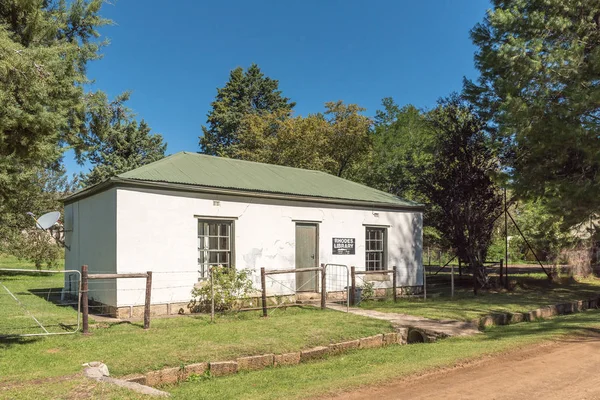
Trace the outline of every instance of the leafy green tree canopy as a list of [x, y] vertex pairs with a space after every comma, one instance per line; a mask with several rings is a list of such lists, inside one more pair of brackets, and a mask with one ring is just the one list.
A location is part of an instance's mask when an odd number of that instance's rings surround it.
[[373, 136], [373, 150], [362, 179], [365, 184], [396, 195], [400, 197], [416, 201], [424, 201], [421, 194], [416, 191], [416, 171], [425, 170], [431, 161], [430, 144], [433, 138], [433, 132], [427, 118], [427, 114], [411, 105], [400, 107], [389, 97], [382, 100], [383, 109], [376, 112]]
[[289, 117], [286, 110], [264, 114], [249, 114], [242, 120], [238, 130], [237, 144], [231, 146], [229, 153], [231, 157], [260, 162], [324, 171], [334, 175], [347, 177], [355, 166], [369, 153], [371, 144], [370, 132], [371, 120], [359, 113], [365, 110], [354, 104], [347, 105], [339, 101], [325, 103], [326, 111], [322, 114], [315, 114], [304, 117]]
[[211, 104], [212, 108], [207, 117], [207, 126], [202, 126], [203, 136], [199, 137], [201, 152], [207, 154], [231, 157], [232, 146], [238, 144], [238, 131], [242, 120], [245, 116], [253, 114], [260, 115], [276, 112], [281, 112], [288, 117], [296, 104], [288, 98], [282, 96], [278, 81], [265, 76], [256, 64], [252, 64], [246, 71], [239, 67], [230, 72], [229, 80], [223, 88], [218, 88], [216, 98]]
[[564, 217], [568, 225], [588, 219], [591, 214], [600, 214], [600, 101], [600, 0], [494, 0], [492, 9], [482, 23], [475, 26], [471, 33], [474, 44], [479, 48], [474, 59], [481, 74], [477, 82], [466, 82], [466, 90], [471, 100], [486, 112], [491, 122], [489, 126], [497, 133], [503, 148], [508, 173], [517, 195], [543, 199], [551, 211]]

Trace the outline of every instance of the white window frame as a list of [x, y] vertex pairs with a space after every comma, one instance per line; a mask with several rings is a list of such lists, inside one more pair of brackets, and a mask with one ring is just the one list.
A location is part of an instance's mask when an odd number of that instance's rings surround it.
[[[209, 278], [208, 273], [210, 267], [215, 266], [222, 266], [234, 268], [234, 221], [221, 219], [197, 218], [197, 240], [199, 281]], [[216, 234], [210, 234], [210, 225], [216, 225]], [[211, 253], [217, 254], [215, 262], [211, 262]], [[223, 238], [226, 238], [226, 245], [221, 244]], [[224, 233], [221, 229], [222, 225], [226, 226]], [[211, 246], [211, 242], [216, 242], [216, 246]], [[200, 228], [202, 223], [202, 232]], [[222, 259], [223, 255], [226, 258]]]
[[[377, 226], [365, 226], [365, 271], [384, 271], [388, 269], [387, 254], [388, 256], [387, 245], [387, 235], [388, 237], [387, 227]], [[368, 233], [373, 232], [381, 232], [381, 239], [376, 236], [374, 237]], [[375, 260], [369, 257], [370, 254], [379, 255], [378, 259]]]

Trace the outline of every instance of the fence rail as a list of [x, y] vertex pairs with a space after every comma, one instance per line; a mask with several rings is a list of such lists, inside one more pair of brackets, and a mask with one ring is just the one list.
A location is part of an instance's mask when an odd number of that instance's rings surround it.
[[144, 273], [106, 274], [88, 274], [88, 266], [84, 264], [81, 268], [81, 274], [80, 294], [83, 314], [82, 318], [83, 322], [83, 334], [89, 334], [89, 280], [116, 279], [122, 279], [141, 278], [146, 279], [144, 310], [144, 329], [149, 329], [150, 325], [150, 309], [151, 301], [152, 279], [152, 271], [148, 271]]
[[261, 267], [261, 289], [263, 318], [268, 316], [267, 297], [266, 277], [270, 275], [307, 272], [321, 272], [321, 286], [320, 290], [321, 296], [321, 309], [326, 309], [326, 269], [324, 264], [321, 264], [321, 267], [307, 268], [290, 269], [270, 270], [266, 271], [264, 267]]
[[351, 269], [351, 277], [350, 300], [350, 304], [355, 306], [356, 302], [356, 275], [375, 275], [392, 274], [392, 284], [393, 298], [394, 302], [397, 302], [397, 267], [395, 266], [390, 270], [364, 271], [356, 271], [356, 267], [352, 266]]

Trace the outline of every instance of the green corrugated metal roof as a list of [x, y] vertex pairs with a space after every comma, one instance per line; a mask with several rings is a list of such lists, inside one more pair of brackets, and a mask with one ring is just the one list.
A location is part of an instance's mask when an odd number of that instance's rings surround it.
[[232, 189], [253, 192], [287, 194], [292, 195], [371, 202], [407, 207], [420, 207], [419, 204], [402, 199], [390, 194], [322, 172], [268, 164], [211, 156], [186, 152], [180, 152], [160, 160], [117, 176], [122, 179], [155, 182], [174, 183], [206, 187]]

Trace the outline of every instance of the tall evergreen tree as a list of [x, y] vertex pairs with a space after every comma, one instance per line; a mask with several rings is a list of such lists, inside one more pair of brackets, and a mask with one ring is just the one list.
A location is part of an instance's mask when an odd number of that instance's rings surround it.
[[103, 0], [48, 1], [44, 0], [0, 0], [0, 242], [8, 235], [11, 228], [17, 230], [31, 225], [30, 217], [24, 215], [21, 205], [28, 204], [33, 208], [27, 210], [37, 214], [46, 211], [41, 204], [29, 204], [32, 197], [43, 197], [45, 189], [37, 177], [48, 172], [58, 172], [63, 152], [68, 147], [80, 151], [85, 123], [86, 101], [83, 85], [88, 81], [85, 74], [87, 62], [101, 57], [98, 52], [104, 42], [100, 41], [97, 28], [110, 22], [98, 15]]
[[230, 157], [232, 156], [232, 146], [238, 143], [238, 131], [241, 121], [246, 115], [255, 114], [259, 115], [281, 111], [288, 116], [295, 105], [290, 99], [282, 96], [278, 81], [265, 76], [256, 64], [252, 64], [246, 71], [239, 67], [231, 71], [229, 79], [223, 88], [218, 88], [216, 98], [211, 104], [212, 108], [207, 117], [207, 126], [202, 126], [203, 136], [199, 137], [199, 142], [202, 153]]
[[131, 112], [124, 104], [129, 98], [128, 92], [120, 96], [110, 103], [103, 93], [98, 93], [93, 96], [94, 100], [90, 102], [88, 114], [90, 132], [85, 137], [85, 158], [93, 167], [89, 173], [81, 175], [81, 182], [84, 186], [93, 185], [118, 174], [163, 158], [166, 148], [161, 135], [152, 133], [150, 128], [143, 119], [139, 124], [135, 121]]
[[491, 122], [489, 127], [496, 132], [503, 149], [508, 172], [517, 195], [542, 199], [555, 214], [563, 216], [568, 225], [586, 220], [593, 214], [600, 214], [600, 102], [600, 0], [494, 0], [492, 9], [482, 23], [476, 25], [471, 33], [474, 44], [479, 47], [474, 60], [481, 74], [477, 82], [466, 82], [466, 89], [472, 101], [488, 114]]
[[492, 237], [494, 221], [501, 210], [502, 200], [500, 192], [493, 179], [498, 172], [498, 160], [488, 142], [485, 131], [485, 122], [475, 114], [472, 107], [456, 96], [440, 101], [439, 106], [428, 114], [428, 120], [434, 133], [434, 137], [430, 149], [433, 160], [427, 167], [417, 171], [417, 188], [426, 198], [428, 207], [425, 217], [433, 227], [437, 229], [457, 253], [460, 258], [467, 261], [473, 270], [475, 294], [481, 284], [485, 284], [485, 273], [483, 266]]

